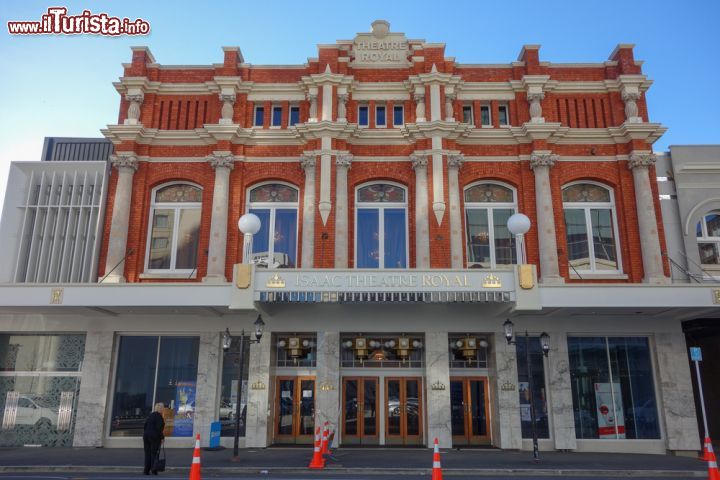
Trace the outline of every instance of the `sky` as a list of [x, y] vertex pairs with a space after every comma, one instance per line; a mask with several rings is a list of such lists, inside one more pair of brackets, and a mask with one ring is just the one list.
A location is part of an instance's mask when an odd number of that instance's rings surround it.
[[[645, 0], [491, 1], [361, 1], [176, 1], [70, 1], [0, 0], [0, 208], [3, 200], [10, 161], [39, 160], [45, 136], [99, 137], [101, 128], [118, 121], [119, 95], [111, 84], [122, 75], [122, 63], [131, 61], [130, 46], [148, 45], [159, 64], [201, 64], [222, 63], [222, 46], [239, 46], [248, 64], [301, 64], [317, 54], [317, 45], [353, 38], [357, 32], [368, 32], [373, 19], [388, 19], [392, 31], [403, 32], [410, 38], [446, 43], [446, 56], [454, 56], [459, 63], [508, 63], [515, 60], [523, 44], [541, 44], [540, 60], [555, 62], [604, 62], [618, 43], [635, 43], [635, 59], [644, 61], [643, 71], [654, 83], [647, 95], [650, 119], [670, 129], [655, 145], [655, 151], [666, 151], [669, 145], [720, 143], [716, 85], [720, 76], [717, 52], [720, 45], [720, 0]], [[37, 20], [51, 6], [66, 6], [70, 14], [80, 14], [85, 9], [118, 17], [141, 18], [150, 23], [150, 34], [143, 36], [104, 37], [92, 35], [67, 36], [53, 35], [31, 36], [9, 35], [6, 21]]]

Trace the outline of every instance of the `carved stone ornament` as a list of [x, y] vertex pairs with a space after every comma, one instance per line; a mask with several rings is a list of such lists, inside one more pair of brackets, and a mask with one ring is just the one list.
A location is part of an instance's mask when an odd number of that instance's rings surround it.
[[336, 165], [339, 167], [346, 167], [348, 170], [350, 167], [354, 157], [352, 154], [341, 154], [336, 156]]
[[625, 103], [625, 113], [628, 120], [634, 119], [638, 117], [638, 108], [636, 103], [640, 96], [638, 93], [630, 92], [623, 92], [622, 99]]
[[214, 169], [223, 168], [227, 168], [231, 170], [234, 168], [234, 163], [235, 157], [230, 153], [215, 153], [208, 156], [207, 159], [210, 164]]
[[546, 154], [532, 154], [530, 160], [530, 168], [533, 170], [540, 167], [552, 167], [556, 163], [560, 156], [556, 154], [544, 153]]
[[456, 168], [458, 169], [463, 165], [464, 161], [464, 156], [461, 154], [451, 154], [449, 155], [448, 156], [448, 168]]
[[425, 119], [425, 97], [424, 93], [415, 93], [416, 109], [416, 119]]
[[233, 113], [233, 106], [236, 100], [236, 94], [220, 94], [219, 97], [223, 104], [221, 112], [221, 118], [224, 120], [232, 121]]
[[656, 160], [656, 155], [649, 153], [644, 154], [631, 154], [628, 163], [628, 168], [632, 170], [636, 168], [646, 168], [650, 166], [655, 164]]
[[138, 170], [138, 158], [134, 155], [111, 155], [110, 158], [111, 165], [119, 170], [123, 168], [132, 169], [133, 172]]
[[415, 169], [422, 168], [426, 168], [428, 164], [428, 161], [427, 156], [423, 155], [411, 154], [410, 159], [412, 163], [412, 168]]
[[313, 119], [317, 119], [317, 101], [318, 95], [316, 94], [308, 93], [307, 97], [310, 103], [309, 110], [309, 117]]
[[127, 118], [135, 121], [139, 120], [140, 116], [140, 106], [143, 102], [144, 98], [143, 94], [129, 94], [125, 96], [126, 100], [131, 103], [129, 104]]
[[446, 94], [445, 99], [445, 114], [446, 120], [451, 120], [455, 117], [454, 116], [453, 102], [456, 98], [454, 94]]
[[532, 120], [536, 121], [542, 118], [542, 109], [541, 102], [544, 97], [544, 93], [540, 92], [541, 93], [529, 93], [527, 97], [528, 101], [530, 104], [529, 110], [530, 114]]
[[300, 159], [300, 166], [307, 174], [309, 171], [313, 171], [316, 165], [316, 156], [308, 154], [303, 154]]
[[348, 94], [342, 94], [338, 95], [338, 108], [337, 112], [338, 120], [345, 120], [346, 118], [346, 103], [348, 98]]

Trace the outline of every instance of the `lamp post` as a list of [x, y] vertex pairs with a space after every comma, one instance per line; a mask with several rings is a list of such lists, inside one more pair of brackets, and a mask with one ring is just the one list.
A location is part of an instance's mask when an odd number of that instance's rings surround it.
[[[244, 340], [245, 332], [243, 328], [240, 336], [239, 355], [238, 377], [236, 397], [237, 396], [235, 419], [235, 428], [233, 454], [232, 461], [235, 462], [239, 461], [239, 434], [240, 426], [242, 385], [244, 361]], [[248, 343], [259, 343], [262, 337], [265, 324], [260, 313], [254, 323], [255, 331], [255, 339], [250, 339]], [[222, 344], [224, 352], [229, 352], [233, 340], [227, 327], [223, 335]]]
[[524, 234], [526, 234], [530, 228], [531, 224], [530, 219], [525, 215], [521, 213], [515, 213], [507, 220], [507, 227], [511, 234], [516, 236], [521, 253], [520, 258], [522, 264], [527, 264], [527, 257], [524, 240]]
[[[528, 331], [526, 329], [525, 336], [526, 364], [528, 379], [528, 392], [530, 404], [532, 438], [533, 442], [533, 460], [536, 464], [540, 461], [539, 454], [538, 440], [536, 426], [536, 415], [534, 395], [534, 387], [532, 373], [532, 366], [530, 358], [530, 347]], [[503, 324], [505, 338], [509, 346], [511, 344], [517, 345], [517, 340], [513, 340], [514, 334], [514, 323], [508, 319]], [[550, 349], [549, 336], [546, 332], [542, 332], [540, 336], [540, 342], [542, 350], [544, 356], [547, 357]]]
[[243, 234], [243, 264], [251, 264], [253, 236], [258, 233], [261, 227], [261, 222], [258, 216], [251, 213], [247, 213], [238, 219], [238, 228]]

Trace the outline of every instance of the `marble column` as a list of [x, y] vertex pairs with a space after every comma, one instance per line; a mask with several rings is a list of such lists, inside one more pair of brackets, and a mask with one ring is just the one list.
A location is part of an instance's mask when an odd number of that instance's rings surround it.
[[425, 155], [412, 154], [410, 157], [415, 174], [415, 218], [416, 234], [415, 238], [416, 244], [416, 269], [430, 269], [429, 227], [428, 208], [428, 182], [427, 167], [428, 161]]
[[126, 254], [127, 242], [133, 185], [133, 177], [138, 168], [138, 161], [136, 155], [113, 155], [111, 159], [111, 165], [116, 168], [118, 178], [114, 197], [105, 269], [105, 283], [125, 283], [124, 270], [124, 262]]
[[194, 420], [194, 429], [193, 436], [200, 433], [203, 446], [207, 446], [209, 442], [210, 423], [218, 419], [219, 400], [218, 395], [222, 357], [220, 332], [208, 332], [200, 335], [198, 364], [196, 386], [196, 406]]
[[348, 196], [347, 175], [350, 168], [353, 157], [351, 154], [341, 154], [336, 156], [336, 198], [335, 221], [335, 268], [348, 268], [348, 221]]
[[103, 447], [105, 418], [107, 414], [109, 386], [111, 375], [114, 336], [112, 331], [86, 331], [85, 348], [82, 366], [80, 386], [77, 402], [73, 443], [73, 447]]
[[302, 240], [302, 255], [300, 268], [313, 268], [314, 260], [315, 217], [315, 192], [316, 160], [315, 155], [302, 155], [300, 163], [305, 173], [305, 181], [303, 197], [303, 208], [302, 223], [303, 227]]
[[[432, 446], [434, 439], [437, 438], [441, 448], [452, 448], [451, 413], [449, 355], [449, 342], [447, 332], [425, 332], [425, 357], [427, 408], [427, 432], [428, 446]], [[444, 385], [445, 389], [433, 389], [433, 384]]]
[[508, 345], [502, 332], [496, 332], [494, 336], [493, 350], [494, 354], [490, 360], [495, 373], [496, 380], [494, 402], [496, 406], [497, 420], [494, 424], [496, 435], [494, 442], [495, 446], [504, 449], [522, 449], [522, 438], [519, 397], [518, 390], [518, 377], [516, 353], [515, 345]]
[[632, 170], [637, 213], [644, 275], [643, 281], [647, 283], [663, 284], [670, 282], [664, 273], [657, 219], [649, 175], [649, 167], [655, 163], [656, 157], [650, 153], [638, 153], [632, 152], [627, 166]]
[[577, 448], [576, 439], [570, 370], [569, 363], [567, 336], [566, 332], [554, 332], [549, 332], [551, 349], [548, 356], [546, 372], [549, 390], [549, 409], [551, 413], [555, 450], [572, 450]]
[[339, 428], [340, 416], [340, 405], [341, 391], [339, 366], [340, 362], [340, 336], [339, 332], [318, 331], [317, 336], [316, 400], [315, 411], [315, 426], [322, 426], [325, 421], [329, 422], [329, 428], [336, 432], [334, 445], [338, 444], [340, 436]]
[[537, 228], [539, 242], [540, 264], [540, 283], [549, 284], [556, 284], [565, 282], [560, 275], [557, 252], [557, 245], [554, 215], [553, 211], [552, 194], [549, 171], [558, 159], [558, 155], [545, 152], [536, 152], [531, 155], [530, 166], [534, 173], [535, 179]]
[[450, 227], [451, 268], [455, 269], [459, 269], [463, 268], [463, 249], [462, 226], [462, 217], [460, 205], [460, 194], [458, 172], [464, 161], [462, 153], [461, 154], [448, 155], [448, 191], [450, 214], [449, 213]]
[[[259, 343], [250, 344], [250, 361], [248, 381], [249, 385], [246, 421], [246, 447], [266, 447], [271, 441], [270, 432], [271, 406], [269, 402], [272, 391], [270, 372], [271, 355], [272, 351], [271, 344], [271, 333], [266, 331]], [[253, 388], [254, 386], [264, 388]]]
[[665, 428], [666, 448], [671, 451], [696, 451], [700, 449], [699, 434], [687, 350], [684, 333], [678, 328], [678, 332], [664, 332], [655, 334], [655, 349], [657, 357], [658, 383], [661, 398], [658, 404], [659, 415], [665, 419]]
[[218, 152], [208, 157], [209, 164], [215, 169], [215, 175], [208, 256], [207, 274], [202, 281], [223, 283], [227, 282], [225, 271], [227, 236], [229, 191], [230, 183], [230, 173], [234, 166], [234, 156], [229, 152]]

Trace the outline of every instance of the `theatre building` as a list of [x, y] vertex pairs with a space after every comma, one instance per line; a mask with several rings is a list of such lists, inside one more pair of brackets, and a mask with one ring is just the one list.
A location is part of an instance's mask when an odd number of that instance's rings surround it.
[[[503, 64], [462, 63], [445, 55], [445, 44], [407, 38], [376, 20], [371, 32], [317, 47], [317, 56], [297, 65], [256, 65], [245, 61], [238, 47], [223, 47], [224, 55], [205, 65], [161, 65], [145, 47], [136, 47], [118, 82], [119, 118], [101, 131], [115, 149], [109, 161], [16, 162], [12, 165], [0, 232], [3, 247], [0, 259], [0, 445], [141, 446], [142, 422], [157, 401], [165, 404], [167, 446], [189, 446], [198, 432], [206, 445], [211, 422], [221, 421], [223, 443], [231, 445], [236, 410], [241, 411], [241, 445], [311, 444], [315, 427], [329, 421], [339, 446], [430, 446], [436, 437], [443, 448], [466, 446], [530, 449], [533, 418], [541, 449], [609, 452], [686, 453], [699, 449], [698, 428], [682, 321], [720, 308], [720, 289], [710, 284], [673, 283], [666, 248], [652, 145], [666, 129], [649, 119], [645, 93], [651, 85], [630, 45], [619, 44], [606, 60], [560, 65], [540, 58], [538, 45], [523, 46], [517, 59]], [[508, 229], [508, 219], [517, 212], [531, 219], [528, 233]], [[259, 217], [259, 231], [238, 230], [238, 219], [249, 212]], [[253, 327], [259, 314], [266, 325], [257, 343]], [[506, 319], [515, 327], [506, 339]]]

